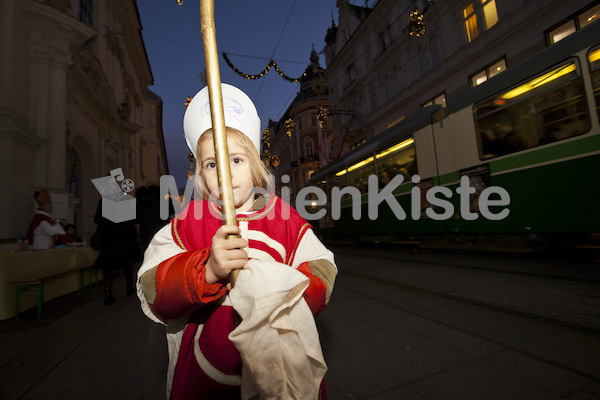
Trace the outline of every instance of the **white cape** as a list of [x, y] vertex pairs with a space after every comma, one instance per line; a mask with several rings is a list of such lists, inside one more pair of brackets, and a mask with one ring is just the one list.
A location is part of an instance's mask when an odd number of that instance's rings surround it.
[[287, 265], [271, 261], [262, 261], [251, 259], [240, 272], [234, 288], [229, 295], [232, 304], [242, 320], [235, 330], [229, 335], [229, 339], [234, 343], [241, 355], [243, 363], [242, 380], [242, 399], [317, 399], [321, 382], [327, 369], [324, 359], [314, 318], [302, 294], [308, 286], [309, 280], [305, 275]]

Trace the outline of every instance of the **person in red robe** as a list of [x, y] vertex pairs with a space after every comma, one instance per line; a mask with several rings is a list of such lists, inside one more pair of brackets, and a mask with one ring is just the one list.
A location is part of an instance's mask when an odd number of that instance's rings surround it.
[[52, 208], [51, 196], [45, 188], [35, 192], [34, 195], [38, 208], [29, 226], [26, 236], [26, 238], [33, 247], [34, 250], [43, 250], [48, 249], [54, 245], [55, 239], [55, 235], [64, 235], [65, 233], [59, 220], [52, 218], [51, 214]]
[[[231, 289], [229, 274], [232, 270], [244, 267], [251, 260], [263, 260], [275, 263], [282, 268], [308, 278], [308, 286], [301, 297], [314, 316], [322, 312], [329, 300], [337, 273], [333, 255], [317, 238], [310, 225], [292, 208], [273, 193], [271, 176], [259, 157], [260, 123], [253, 104], [247, 96], [237, 88], [223, 84], [222, 88], [229, 149], [234, 200], [239, 226], [224, 226], [216, 200], [218, 187], [207, 88], [197, 94], [187, 108], [184, 125], [187, 142], [197, 160], [196, 183], [203, 198], [196, 198], [175, 218], [155, 235], [148, 247], [138, 274], [138, 293], [144, 313], [152, 320], [166, 325], [169, 356], [167, 379], [167, 397], [172, 400], [187, 399], [241, 399], [242, 363], [240, 353], [228, 336], [236, 327], [235, 313], [228, 295]], [[322, 377], [318, 381], [315, 393], [325, 399]], [[236, 233], [237, 238], [227, 238]]]

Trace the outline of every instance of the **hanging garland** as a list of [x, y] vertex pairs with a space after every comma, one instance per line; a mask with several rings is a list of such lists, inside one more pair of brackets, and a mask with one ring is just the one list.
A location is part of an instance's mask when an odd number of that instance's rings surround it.
[[230, 60], [228, 59], [227, 55], [224, 51], [222, 54], [228, 66], [236, 73], [246, 79], [254, 80], [262, 77], [269, 72], [270, 68], [274, 67], [281, 77], [285, 79], [290, 82], [295, 83], [301, 81], [306, 75], [305, 71], [300, 77], [296, 78], [292, 78], [284, 74], [278, 66], [276, 62], [272, 60], [268, 63], [264, 70], [257, 74], [253, 75], [245, 74], [232, 64]]
[[415, 10], [410, 14], [408, 24], [409, 34], [412, 36], [421, 37], [425, 32], [424, 16], [420, 12], [419, 10]]

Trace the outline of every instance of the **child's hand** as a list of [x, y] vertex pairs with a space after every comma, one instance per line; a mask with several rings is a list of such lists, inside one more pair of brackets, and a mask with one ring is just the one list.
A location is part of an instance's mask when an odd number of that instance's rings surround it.
[[211, 284], [227, 277], [232, 270], [243, 268], [246, 264], [248, 260], [247, 253], [242, 249], [248, 246], [248, 242], [244, 239], [240, 237], [227, 239], [228, 235], [239, 235], [240, 231], [239, 227], [230, 225], [223, 225], [218, 229], [213, 237], [211, 254], [205, 266], [205, 279], [207, 283]]

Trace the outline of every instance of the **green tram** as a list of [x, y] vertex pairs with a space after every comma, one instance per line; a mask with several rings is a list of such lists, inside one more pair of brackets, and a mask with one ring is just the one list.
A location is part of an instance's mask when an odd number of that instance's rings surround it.
[[[324, 216], [313, 223], [317, 232], [326, 240], [390, 241], [417, 240], [422, 244], [445, 247], [456, 243], [514, 248], [531, 246], [533, 241], [578, 241], [600, 231], [600, 24], [592, 24], [478, 86], [469, 90], [445, 108], [434, 106], [423, 109], [315, 172], [306, 186], [319, 186], [327, 195], [327, 203], [312, 207], [312, 214], [325, 208]], [[402, 174], [405, 180], [391, 192], [406, 214], [406, 218], [399, 218], [385, 201], [378, 205], [378, 218], [371, 220], [368, 215], [368, 176], [377, 174], [378, 190], [384, 189], [392, 177]], [[484, 189], [492, 186], [503, 188], [510, 196], [510, 204], [489, 206], [489, 211], [496, 214], [508, 207], [509, 215], [500, 220], [485, 219], [479, 211], [479, 196]], [[453, 194], [450, 198], [438, 193], [436, 197], [451, 202], [453, 213], [443, 219], [427, 217], [427, 207], [442, 214], [446, 209], [427, 202], [426, 192], [436, 186], [449, 188]], [[460, 211], [460, 197], [456, 191], [462, 176], [469, 176], [470, 186], [477, 190], [468, 197], [469, 212], [478, 214], [477, 219], [465, 219]], [[410, 212], [420, 192], [420, 216]], [[331, 193], [348, 187], [358, 188], [342, 195]], [[415, 174], [421, 178], [416, 184], [411, 179]], [[356, 213], [357, 204], [361, 204], [359, 219]], [[414, 187], [418, 188], [417, 195], [410, 195]], [[489, 199], [502, 200], [496, 194]]]

